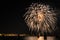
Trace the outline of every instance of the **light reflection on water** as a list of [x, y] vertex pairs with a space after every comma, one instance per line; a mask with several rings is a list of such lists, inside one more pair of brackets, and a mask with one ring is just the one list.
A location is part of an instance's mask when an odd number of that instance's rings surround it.
[[[44, 40], [44, 38], [45, 37], [41, 36], [39, 38], [35, 36], [27, 36], [29, 37], [25, 37], [24, 40]], [[47, 36], [46, 40], [55, 40], [55, 37], [53, 36]]]

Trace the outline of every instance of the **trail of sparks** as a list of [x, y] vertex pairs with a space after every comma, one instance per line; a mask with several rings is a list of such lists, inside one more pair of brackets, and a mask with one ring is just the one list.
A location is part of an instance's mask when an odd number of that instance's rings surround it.
[[49, 5], [45, 5], [36, 3], [34, 3], [31, 5], [30, 6], [27, 11], [24, 15], [25, 19], [24, 19], [27, 24], [30, 30], [31, 28], [32, 32], [34, 30], [41, 31], [42, 33], [47, 32], [45, 33], [49, 32], [49, 33], [54, 31], [56, 27], [55, 24], [56, 26], [56, 13], [53, 12], [55, 11], [51, 8], [50, 7]]

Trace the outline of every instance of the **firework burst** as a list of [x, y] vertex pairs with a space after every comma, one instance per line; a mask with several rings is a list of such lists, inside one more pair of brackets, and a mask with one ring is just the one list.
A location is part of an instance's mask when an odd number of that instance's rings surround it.
[[50, 33], [54, 31], [56, 27], [55, 24], [56, 26], [56, 14], [52, 8], [49, 7], [51, 6], [42, 4], [34, 3], [32, 5], [31, 4], [29, 8], [28, 6], [28, 9], [26, 13], [24, 15], [25, 19], [24, 19], [30, 30], [31, 28], [31, 31], [36, 30], [38, 32], [39, 31], [43, 33], [46, 32], [46, 33], [49, 32]]

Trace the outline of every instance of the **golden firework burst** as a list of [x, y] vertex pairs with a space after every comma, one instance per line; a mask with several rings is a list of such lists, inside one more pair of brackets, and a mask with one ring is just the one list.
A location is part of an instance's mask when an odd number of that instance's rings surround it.
[[24, 19], [30, 30], [31, 28], [32, 32], [33, 30], [40, 31], [43, 33], [46, 32], [46, 33], [49, 32], [49, 33], [54, 31], [56, 27], [55, 24], [56, 26], [56, 14], [52, 8], [51, 9], [49, 5], [40, 4], [36, 3], [32, 3], [34, 4], [30, 5], [30, 7], [28, 7], [28, 9], [26, 13], [24, 15], [25, 19]]

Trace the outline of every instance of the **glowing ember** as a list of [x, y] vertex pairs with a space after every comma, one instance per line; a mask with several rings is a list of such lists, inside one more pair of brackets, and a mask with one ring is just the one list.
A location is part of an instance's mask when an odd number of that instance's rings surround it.
[[42, 12], [38, 12], [38, 19], [39, 21], [43, 21], [44, 19], [44, 14]]
[[49, 7], [51, 6], [42, 4], [34, 3], [31, 5], [30, 6], [27, 11], [24, 15], [25, 19], [24, 19], [27, 24], [30, 30], [31, 28], [32, 31], [36, 31], [39, 32], [40, 31], [42, 33], [47, 32], [45, 33], [49, 32], [50, 33], [54, 31], [56, 27], [55, 24], [56, 26], [55, 22], [56, 24], [56, 13], [54, 13], [54, 10]]

